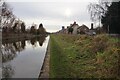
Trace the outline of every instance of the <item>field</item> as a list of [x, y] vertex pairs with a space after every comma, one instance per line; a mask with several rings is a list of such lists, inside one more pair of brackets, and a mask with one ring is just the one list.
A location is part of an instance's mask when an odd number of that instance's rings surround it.
[[81, 35], [77, 35], [59, 34], [51, 34], [50, 45], [50, 78], [116, 78], [118, 79], [120, 75], [120, 54], [117, 53], [120, 53], [120, 40], [117, 38], [110, 37], [109, 35], [103, 34], [98, 35], [94, 36]]

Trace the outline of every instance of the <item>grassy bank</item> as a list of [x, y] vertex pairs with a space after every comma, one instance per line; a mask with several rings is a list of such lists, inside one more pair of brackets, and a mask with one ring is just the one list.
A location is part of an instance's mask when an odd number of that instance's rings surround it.
[[50, 77], [55, 78], [119, 78], [120, 74], [119, 69], [120, 71], [120, 54], [117, 53], [120, 53], [120, 40], [116, 38], [111, 37], [107, 35], [99, 35], [95, 36], [77, 35], [67, 35], [53, 34], [51, 35], [50, 46]]

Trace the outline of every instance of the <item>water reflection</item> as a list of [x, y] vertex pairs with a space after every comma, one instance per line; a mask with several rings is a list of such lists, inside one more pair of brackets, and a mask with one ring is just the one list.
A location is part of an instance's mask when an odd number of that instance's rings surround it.
[[2, 74], [4, 78], [8, 78], [12, 77], [13, 74], [14, 76], [14, 70], [10, 64], [8, 65], [7, 66], [6, 64], [14, 59], [20, 52], [24, 51], [27, 47], [26, 48], [26, 43], [28, 43], [35, 47], [36, 47], [38, 41], [40, 47], [42, 47], [42, 46], [44, 42], [46, 37], [45, 36], [41, 36], [39, 37], [35, 37], [29, 40], [25, 40], [14, 42], [9, 42], [11, 43], [5, 42], [7, 43], [2, 43], [2, 49], [1, 47], [2, 53], [2, 63], [6, 65], [4, 65], [3, 66], [3, 73]]
[[2, 70], [2, 74], [3, 76], [1, 77], [5, 78], [9, 78], [12, 77], [13, 73], [14, 75], [14, 70], [11, 65], [5, 65], [7, 66], [3, 66]]
[[16, 51], [13, 45], [11, 44], [6, 44], [2, 45], [2, 63], [4, 63], [11, 60], [15, 57], [16, 57]]
[[38, 37], [37, 39], [39, 43], [39, 46], [42, 46], [45, 39], [45, 37]]
[[39, 42], [39, 46], [42, 46], [45, 39], [45, 36], [40, 36], [42, 37], [35, 37], [30, 40], [31, 43], [34, 47], [36, 45], [37, 41]]

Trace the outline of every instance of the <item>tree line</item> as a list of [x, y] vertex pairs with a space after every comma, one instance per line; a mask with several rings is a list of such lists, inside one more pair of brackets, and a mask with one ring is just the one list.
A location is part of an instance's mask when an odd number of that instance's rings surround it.
[[38, 25], [40, 26], [39, 27], [37, 30], [37, 25], [35, 24], [30, 27], [30, 29], [27, 28], [24, 21], [23, 21], [19, 19], [13, 14], [12, 10], [13, 9], [9, 6], [10, 5], [5, 2], [1, 0], [0, 0], [0, 4], [2, 4], [0, 7], [1, 12], [0, 15], [0, 26], [1, 24], [0, 28], [2, 29], [2, 33], [4, 34], [15, 33], [19, 33], [17, 34], [22, 33], [27, 33], [36, 35], [45, 34], [46, 32], [45, 28], [44, 28], [42, 23]]

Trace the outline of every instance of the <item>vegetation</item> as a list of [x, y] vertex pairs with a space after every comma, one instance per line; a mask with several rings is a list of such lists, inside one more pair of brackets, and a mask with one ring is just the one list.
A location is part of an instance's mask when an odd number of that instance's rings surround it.
[[100, 21], [102, 16], [106, 13], [109, 6], [110, 6], [111, 2], [107, 0], [106, 1], [102, 0], [98, 0], [100, 1], [97, 3], [90, 3], [88, 6], [88, 11], [90, 12], [90, 16], [91, 20], [95, 22], [97, 20], [99, 20]]
[[25, 33], [26, 32], [25, 27], [25, 23], [22, 23], [21, 26], [21, 32]]
[[45, 34], [46, 32], [46, 30], [44, 28], [42, 22], [39, 26], [38, 30], [37, 28], [37, 32], [38, 36], [40, 34]]
[[[4, 26], [8, 25], [9, 22], [9, 26], [12, 25], [12, 24], [14, 21], [16, 17], [15, 16], [12, 12], [12, 10], [8, 4], [2, 0], [0, 0], [0, 5], [1, 3], [0, 8], [1, 11], [0, 16], [0, 23], [3, 28]], [[1, 28], [1, 27], [0, 26], [0, 28]]]
[[103, 25], [104, 30], [105, 29], [109, 28], [109, 31], [107, 32], [112, 33], [119, 33], [120, 35], [120, 22], [119, 24], [120, 18], [120, 9], [119, 11], [120, 5], [120, 1], [118, 2], [113, 2], [109, 8], [108, 6], [108, 9], [106, 13], [104, 13], [106, 14], [102, 16], [101, 21]]
[[97, 22], [95, 21], [99, 20], [99, 27], [101, 27], [100, 24], [101, 22], [102, 24], [102, 28], [99, 28], [100, 29], [103, 31], [107, 32], [108, 33], [115, 33], [120, 34], [120, 26], [119, 28], [120, 24], [119, 22], [120, 20], [120, 9], [119, 11], [120, 5], [120, 1], [116, 2], [110, 2], [109, 0], [105, 1], [103, 0], [99, 0], [99, 3], [91, 3], [88, 5], [88, 9], [90, 13], [91, 19], [92, 21]]
[[29, 38], [30, 35], [31, 37], [37, 35], [45, 35], [46, 33], [46, 31], [44, 27], [43, 28], [43, 24], [40, 24], [39, 28], [37, 30], [37, 25], [36, 24], [31, 26], [31, 28], [27, 29], [25, 28], [28, 26], [26, 26], [24, 21], [21, 20], [16, 17], [15, 16], [12, 12], [12, 10], [8, 4], [2, 0], [0, 0], [0, 5], [1, 3], [0, 10], [2, 10], [2, 12], [0, 14], [0, 22], [1, 26], [0, 29], [2, 29], [2, 39], [7, 39], [5, 38], [9, 39], [14, 38], [20, 38], [18, 37], [22, 38], [27, 37]]
[[73, 28], [71, 27], [69, 28], [68, 29], [68, 33], [71, 33], [72, 35], [73, 31]]
[[93, 36], [79, 35], [57, 34], [53, 34], [51, 35], [50, 44], [50, 55], [51, 53], [50, 60], [50, 78], [120, 78], [119, 76], [120, 72], [119, 73], [120, 65], [120, 57], [119, 52], [120, 54], [120, 49], [119, 45], [120, 41], [118, 38], [114, 38], [104, 34]]
[[36, 25], [32, 25], [30, 29], [30, 33], [33, 34], [37, 34], [37, 32]]

